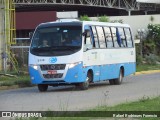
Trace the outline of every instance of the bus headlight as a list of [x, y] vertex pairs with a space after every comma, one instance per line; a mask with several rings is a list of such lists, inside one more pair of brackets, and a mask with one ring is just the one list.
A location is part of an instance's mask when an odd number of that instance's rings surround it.
[[38, 70], [38, 66], [36, 65], [30, 65], [33, 69]]
[[74, 67], [79, 64], [81, 64], [81, 62], [75, 62], [77, 63], [72, 63], [69, 65], [69, 69], [73, 68]]

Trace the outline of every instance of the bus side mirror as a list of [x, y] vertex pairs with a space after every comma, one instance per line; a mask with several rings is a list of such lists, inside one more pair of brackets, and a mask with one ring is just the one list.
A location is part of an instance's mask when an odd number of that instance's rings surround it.
[[90, 37], [90, 31], [89, 30], [85, 30], [85, 33], [84, 31], [83, 36], [88, 37]]

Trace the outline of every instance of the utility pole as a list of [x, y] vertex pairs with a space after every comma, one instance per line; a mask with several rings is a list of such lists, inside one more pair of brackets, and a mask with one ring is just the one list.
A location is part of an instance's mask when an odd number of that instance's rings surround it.
[[4, 70], [5, 66], [4, 62], [5, 58], [5, 42], [4, 38], [5, 40], [4, 36], [5, 38], [4, 32], [4, 28], [5, 30], [4, 25], [5, 22], [3, 21], [5, 20], [4, 15], [5, 15], [4, 13], [5, 11], [4, 0], [1, 0], [0, 3], [0, 71]]
[[3, 65], [4, 74], [8, 73], [7, 72], [7, 66], [9, 60], [10, 64], [14, 65], [14, 61], [12, 53], [10, 49], [10, 47], [11, 45], [16, 44], [15, 35], [16, 35], [15, 22], [15, 5], [14, 5], [12, 0], [0, 0], [0, 34], [1, 32], [0, 37], [0, 56], [1, 54], [0, 63], [1, 64], [0, 66], [0, 70], [2, 70], [2, 69], [1, 65], [2, 67]]

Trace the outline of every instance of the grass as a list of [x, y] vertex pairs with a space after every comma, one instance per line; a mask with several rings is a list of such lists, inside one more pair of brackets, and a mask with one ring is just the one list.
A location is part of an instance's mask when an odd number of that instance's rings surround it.
[[137, 68], [137, 72], [143, 71], [154, 70], [160, 70], [160, 64], [152, 65], [147, 64], [143, 64], [141, 65], [137, 65], [136, 68], [137, 66], [136, 70]]
[[44, 117], [42, 118], [22, 118], [10, 119], [13, 120], [109, 120], [107, 119], [103, 119], [105, 118], [101, 119], [99, 118], [85, 117]]
[[13, 76], [12, 77], [10, 76], [1, 75], [0, 78], [1, 78], [0, 81], [12, 81], [20, 79], [23, 80], [29, 79], [29, 76], [27, 75], [23, 76], [25, 75]]
[[29, 76], [27, 75], [11, 76], [13, 77], [10, 76], [0, 75], [0, 88], [3, 86], [10, 86], [17, 85], [19, 87], [28, 87], [32, 86], [30, 80]]
[[[18, 118], [15, 120], [102, 120], [100, 119], [104, 120], [105, 118], [108, 119], [108, 117], [100, 117], [99, 113], [100, 114], [109, 114], [105, 111], [108, 111], [108, 112], [112, 117], [114, 112], [121, 113], [121, 112], [125, 113], [125, 112], [130, 115], [133, 113], [131, 112], [136, 112], [136, 116], [137, 115], [143, 114], [140, 112], [146, 111], [146, 113], [144, 112], [146, 115], [148, 111], [154, 112], [155, 110], [156, 114], [158, 110], [159, 114], [160, 117], [160, 96], [155, 98], [150, 98], [146, 96], [144, 96], [138, 101], [134, 102], [130, 102], [110, 107], [106, 106], [99, 106], [95, 108], [91, 109], [87, 111], [81, 112], [83, 113], [78, 114], [78, 116], [84, 116], [84, 114], [88, 114], [85, 112], [92, 113], [93, 116], [84, 117], [51, 117], [35, 118], [27, 118], [29, 119]], [[153, 118], [149, 117], [151, 118], [136, 118], [136, 120], [138, 119], [143, 120], [156, 120], [159, 118]], [[117, 120], [120, 118], [114, 118], [113, 119]], [[113, 113], [110, 112], [109, 111], [114, 111]], [[92, 117], [95, 116], [97, 117]], [[135, 118], [130, 118], [133, 119]], [[130, 110], [130, 114], [129, 112]], [[76, 114], [74, 115], [76, 116]]]
[[142, 97], [139, 101], [128, 103], [126, 103], [114, 106], [114, 107], [103, 106], [97, 107], [92, 110], [97, 111], [160, 111], [160, 96], [152, 99], [146, 96]]

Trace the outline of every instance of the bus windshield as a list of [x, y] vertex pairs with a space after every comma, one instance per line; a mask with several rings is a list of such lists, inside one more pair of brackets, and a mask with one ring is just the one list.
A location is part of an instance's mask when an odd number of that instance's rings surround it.
[[39, 56], [48, 56], [59, 55], [59, 56], [63, 55], [67, 55], [72, 54], [76, 52], [81, 49], [82, 43], [82, 27], [80, 26], [51, 26], [53, 27], [48, 27], [38, 28], [35, 33], [33, 37], [30, 50], [32, 54]]

